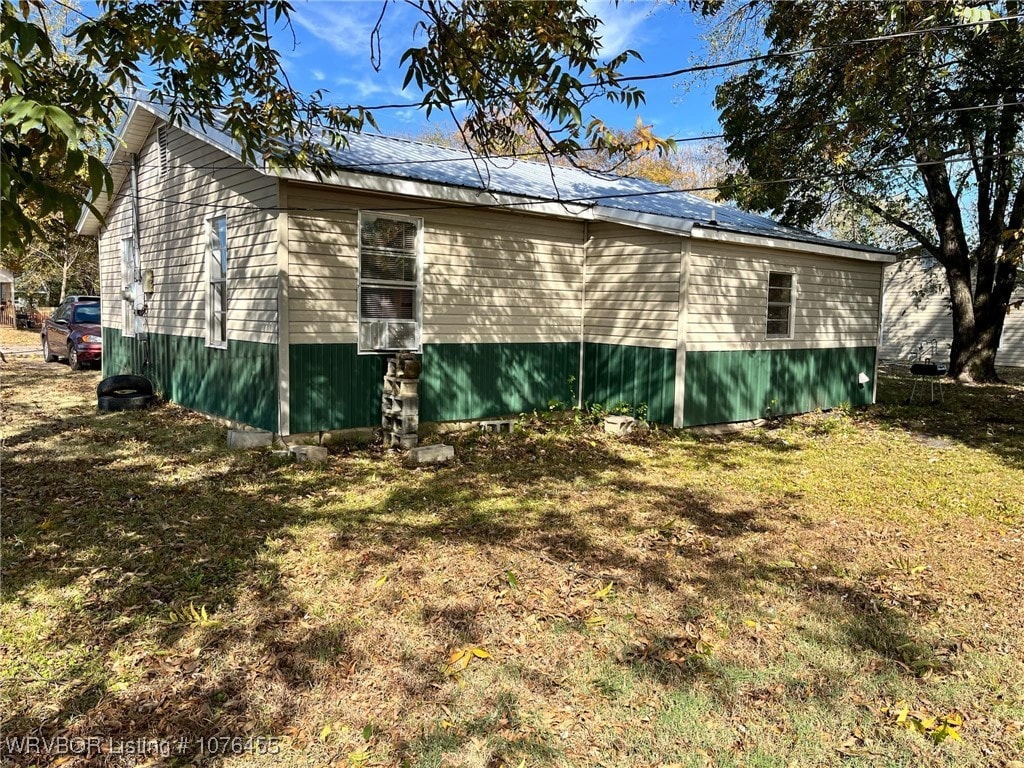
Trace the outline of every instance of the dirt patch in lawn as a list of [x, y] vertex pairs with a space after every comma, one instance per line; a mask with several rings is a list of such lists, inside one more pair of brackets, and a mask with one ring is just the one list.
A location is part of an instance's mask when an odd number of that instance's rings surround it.
[[[858, 411], [815, 414], [721, 439], [654, 433], [618, 440], [566, 420], [530, 419], [513, 435], [455, 435], [457, 462], [439, 469], [408, 471], [391, 452], [337, 448], [322, 468], [283, 462], [265, 452], [228, 453], [222, 428], [169, 404], [143, 413], [97, 414], [93, 403], [98, 375], [25, 361], [3, 366], [3, 575], [0, 637], [4, 736], [76, 737], [167, 746], [159, 765], [202, 763], [219, 744], [229, 765], [539, 766], [544, 765], [1004, 765], [1024, 751], [1024, 578], [1019, 560], [1024, 532], [1023, 391], [1019, 385], [946, 389], [946, 406], [902, 405], [911, 383], [897, 376], [881, 380], [880, 405]], [[149, 756], [41, 754], [9, 753], [14, 764], [142, 764]], [[919, 442], [921, 434], [944, 441], [942, 451]]]
[[41, 329], [19, 329], [9, 326], [0, 326], [0, 349], [17, 348], [21, 348], [33, 346], [41, 348]]

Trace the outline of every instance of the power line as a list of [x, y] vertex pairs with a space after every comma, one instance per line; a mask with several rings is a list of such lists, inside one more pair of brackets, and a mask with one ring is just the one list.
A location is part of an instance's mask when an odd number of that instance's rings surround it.
[[[478, 208], [497, 210], [507, 209], [512, 210], [541, 203], [594, 205], [603, 200], [618, 200], [717, 190], [721, 189], [722, 185], [680, 188], [668, 188], [641, 192], [613, 193], [566, 198], [553, 198], [533, 197], [524, 200], [501, 203], [473, 203], [463, 204], [449, 203], [438, 205], [389, 208], [374, 206], [374, 210], [394, 212], [421, 212], [437, 210], [462, 210]], [[170, 203], [187, 207], [268, 212], [319, 213], [354, 212], [362, 208], [350, 206], [325, 208], [262, 206], [250, 204], [230, 205], [192, 201], [167, 197], [147, 196], [140, 195], [139, 199], [153, 202]], [[975, 159], [969, 156], [953, 157], [922, 163], [908, 163], [879, 166], [854, 172], [838, 172], [824, 175], [832, 180], [882, 171], [907, 169], [953, 162], [968, 162], [972, 160], [986, 160], [1013, 157], [1024, 157], [1023, 151], [986, 155]], [[727, 185], [734, 188], [772, 185], [817, 180], [820, 176], [803, 175], [771, 180], [752, 180], [741, 184]], [[496, 194], [517, 195], [510, 192], [497, 192]], [[484, 194], [490, 190], [474, 189]]]
[[[861, 45], [925, 35], [1022, 19], [1024, 15], [1011, 15], [981, 21], [961, 23], [876, 36], [794, 51], [788, 51], [750, 56], [723, 62], [700, 64], [666, 72], [620, 77], [617, 82], [638, 82], [668, 78], [683, 75], [730, 68], [744, 64], [767, 60], [789, 58], [848, 47], [852, 45]], [[365, 106], [352, 104], [344, 105], [323, 105], [327, 107], [333, 106], [344, 111], [363, 110], [369, 112], [397, 109], [412, 109], [425, 107], [423, 100], [417, 102], [393, 103]], [[466, 96], [450, 100], [451, 104], [464, 103], [470, 101]], [[599, 88], [601, 84], [584, 84], [584, 88], [590, 89]], [[146, 101], [136, 97], [122, 96], [125, 100]], [[520, 96], [525, 94], [517, 93], [512, 95]]]
[[[438, 165], [458, 162], [462, 163], [471, 161], [474, 157], [470, 154], [466, 156], [439, 158], [387, 161], [379, 161], [338, 166], [338, 170], [397, 166]], [[988, 104], [927, 110], [887, 116], [890, 119], [898, 119], [1003, 108], [1024, 105], [1024, 101]], [[550, 156], [551, 153], [543, 150], [532, 150], [528, 152], [509, 154], [484, 154], [476, 155], [477, 159], [495, 160], [506, 159], [517, 159], [536, 156]], [[870, 119], [839, 119], [814, 122], [810, 128], [850, 124], [874, 123], [880, 118]], [[392, 137], [381, 134], [366, 134], [396, 141], [425, 144], [432, 147], [452, 152], [469, 153], [467, 149], [452, 148], [411, 139]], [[725, 134], [707, 134], [697, 136], [674, 139], [675, 143], [685, 143], [725, 138]], [[188, 165], [193, 170], [225, 170], [235, 168], [235, 163], [215, 165]], [[570, 166], [583, 172], [592, 171], [595, 175], [609, 172]], [[585, 147], [579, 151], [588, 152], [600, 152], [601, 148]], [[796, 131], [804, 126], [792, 126], [778, 129], [784, 131]], [[128, 161], [119, 161], [110, 165], [130, 166]]]
[[667, 72], [618, 78], [619, 82], [631, 82], [646, 81], [727, 68], [760, 61], [790, 58], [844, 48], [853, 45], [867, 44], [930, 34], [936, 32], [954, 31], [960, 29], [992, 24], [1004, 21], [1021, 20], [1024, 15], [1013, 15], [972, 22], [966, 22], [950, 25], [902, 32], [841, 42], [823, 46], [812, 47], [795, 51], [787, 51], [757, 55], [724, 62], [695, 65]]

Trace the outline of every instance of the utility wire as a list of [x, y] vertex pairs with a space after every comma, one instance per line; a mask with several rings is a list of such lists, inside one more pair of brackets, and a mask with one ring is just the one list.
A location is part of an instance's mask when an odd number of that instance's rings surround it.
[[801, 50], [762, 54], [737, 59], [725, 62], [701, 64], [661, 73], [620, 77], [618, 82], [632, 82], [647, 81], [734, 67], [739, 65], [757, 62], [797, 57], [810, 54], [840, 49], [853, 45], [869, 44], [941, 32], [950, 31], [1002, 22], [1023, 19], [1024, 15], [1012, 15], [984, 20], [902, 32], [835, 43], [829, 45], [806, 48]]
[[[465, 204], [449, 203], [437, 205], [389, 208], [374, 206], [374, 210], [393, 212], [420, 212], [440, 210], [462, 210], [480, 208], [496, 210], [526, 207], [542, 203], [595, 205], [601, 200], [621, 200], [705, 191], [717, 191], [724, 185], [711, 185], [676, 189], [670, 188], [639, 192], [613, 193], [565, 198], [532, 197], [524, 200], [500, 203], [469, 203]], [[361, 210], [358, 206], [332, 207], [328, 208], [260, 206], [249, 204], [224, 204], [199, 202], [162, 196], [148, 196], [140, 195], [138, 199], [152, 202], [169, 203], [186, 207], [268, 212], [319, 213], [351, 212]], [[907, 169], [956, 162], [965, 162], [1013, 157], [1024, 157], [1024, 152], [1018, 151], [988, 155], [976, 158], [968, 156], [954, 157], [922, 163], [908, 163], [879, 166], [854, 172], [838, 172], [826, 174], [827, 178], [838, 179], [883, 171]], [[798, 176], [769, 180], [752, 180], [741, 184], [727, 185], [734, 188], [794, 183], [800, 181], [812, 181], [822, 177], [817, 176]], [[470, 191], [516, 196], [521, 193], [491, 191], [470, 187]]]
[[[413, 139], [387, 136], [382, 134], [366, 134], [400, 142], [422, 144], [445, 151], [469, 153], [467, 156], [421, 159], [369, 162], [338, 165], [338, 170], [397, 166], [438, 165], [470, 162], [472, 154], [488, 160], [515, 159], [537, 156], [550, 156], [550, 152], [540, 150], [511, 154], [476, 154], [467, 149], [453, 148]], [[1024, 105], [1024, 101], [1018, 101], [928, 110], [888, 116], [889, 119], [897, 119], [1003, 108]], [[821, 127], [851, 124], [874, 123], [880, 118], [869, 119], [839, 119], [815, 122], [811, 127]], [[724, 138], [726, 134], [708, 134], [674, 139], [675, 143], [686, 143], [719, 139]], [[237, 167], [236, 161], [225, 164], [213, 165], [188, 165], [189, 168], [197, 170], [229, 170]], [[596, 169], [570, 167], [584, 172], [591, 171], [596, 175], [610, 173]], [[585, 147], [579, 151], [586, 152], [600, 152], [601, 148]], [[130, 166], [129, 161], [119, 161], [109, 164], [113, 166]], [[790, 131], [801, 129], [804, 126], [791, 126], [779, 130]]]
[[[987, 25], [1024, 18], [1024, 14], [999, 17], [987, 20], [913, 30], [842, 42], [829, 45], [776, 53], [763, 54], [735, 59], [723, 62], [699, 64], [666, 72], [620, 77], [617, 82], [638, 82], [676, 77], [685, 74], [691, 74], [735, 67], [744, 64], [783, 58], [790, 58], [820, 52], [844, 48], [853, 45], [863, 45], [936, 33]], [[325, 104], [325, 107], [335, 106], [344, 111], [363, 110], [369, 112], [397, 109], [411, 109], [426, 106], [422, 100], [417, 102], [393, 103], [365, 106], [351, 104], [342, 106]], [[452, 104], [470, 101], [466, 96], [450, 100]], [[121, 96], [124, 100], [139, 101], [146, 101], [137, 97]], [[590, 89], [602, 87], [598, 84], [586, 84], [582, 87]], [[518, 93], [510, 95], [521, 96], [525, 94]]]

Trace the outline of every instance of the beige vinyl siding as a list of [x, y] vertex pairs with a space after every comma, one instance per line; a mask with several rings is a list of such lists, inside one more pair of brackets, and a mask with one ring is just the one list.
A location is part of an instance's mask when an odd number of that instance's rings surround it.
[[[686, 307], [687, 351], [711, 350], [873, 346], [877, 343], [882, 264], [838, 258], [811, 256], [783, 250], [776, 250], [718, 242], [712, 243], [694, 239], [690, 256]], [[766, 338], [768, 274], [773, 271], [794, 273], [794, 303], [791, 338]]]
[[682, 237], [652, 232], [614, 224], [591, 223], [587, 251], [585, 303], [585, 341], [612, 344], [675, 349], [677, 335]]
[[465, 208], [438, 209], [435, 203], [293, 184], [289, 185], [289, 319], [291, 343], [355, 343], [358, 266], [357, 220], [358, 210], [401, 213], [423, 219], [423, 343], [470, 343], [578, 341], [580, 333], [581, 289], [583, 265], [582, 224], [518, 214]]
[[131, 207], [130, 200], [124, 192], [128, 186], [127, 180], [121, 194], [116, 194], [107, 212], [107, 224], [98, 237], [98, 249], [102, 326], [120, 329], [123, 324], [122, 301], [122, 239], [133, 236]]
[[[206, 338], [205, 291], [205, 265], [208, 243], [208, 217], [224, 214], [227, 218], [228, 250], [228, 339], [274, 343], [277, 337], [277, 274], [276, 231], [277, 181], [248, 169], [221, 151], [176, 128], [168, 127], [167, 172], [163, 175], [155, 126], [139, 155], [140, 262], [142, 269], [153, 269], [155, 290], [150, 300], [145, 324], [150, 332]], [[130, 226], [130, 180], [125, 181], [99, 240], [103, 268], [105, 301], [119, 301], [121, 230]], [[119, 304], [117, 310], [104, 312], [104, 323], [119, 328], [122, 324]]]
[[[943, 268], [935, 262], [927, 262], [919, 257], [912, 257], [887, 267], [885, 271], [885, 296], [883, 308], [883, 338], [881, 353], [882, 359], [908, 361], [916, 357], [918, 345], [924, 342], [930, 352], [930, 340], [936, 339], [939, 359], [947, 359], [952, 338], [952, 317], [947, 283]], [[998, 365], [1024, 366], [1024, 309], [1012, 309], [1007, 315], [996, 361]], [[1024, 299], [1023, 286], [1015, 299]]]

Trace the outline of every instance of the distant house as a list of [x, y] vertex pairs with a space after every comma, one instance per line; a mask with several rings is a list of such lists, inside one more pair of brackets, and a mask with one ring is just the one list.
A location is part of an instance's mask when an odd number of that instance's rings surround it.
[[148, 374], [167, 397], [186, 407], [285, 434], [379, 425], [384, 350], [411, 350], [422, 354], [421, 421], [473, 419], [547, 408], [550, 400], [644, 405], [651, 421], [678, 426], [737, 421], [873, 399], [883, 266], [894, 256], [874, 248], [825, 239], [649, 182], [521, 161], [484, 161], [465, 152], [372, 135], [353, 135], [336, 157], [343, 169], [322, 181], [302, 171], [275, 173], [242, 164], [232, 139], [210, 128], [168, 126], [163, 108], [140, 102], [125, 120], [120, 147], [110, 160], [117, 192], [96, 201], [103, 219], [85, 213], [79, 231], [99, 235], [105, 374], [134, 371]]
[[[891, 361], [910, 360], [917, 358], [922, 343], [926, 352], [935, 346], [942, 361], [948, 359], [952, 338], [952, 312], [944, 269], [934, 258], [915, 251], [912, 255], [886, 268], [883, 307], [883, 330], [880, 351], [882, 359]], [[1010, 310], [1007, 315], [996, 360], [997, 365], [1024, 366], [1024, 307]], [[1024, 301], [1024, 285], [1014, 299]]]
[[15, 280], [13, 272], [4, 268], [0, 268], [0, 325], [15, 325], [14, 296], [14, 288]]

